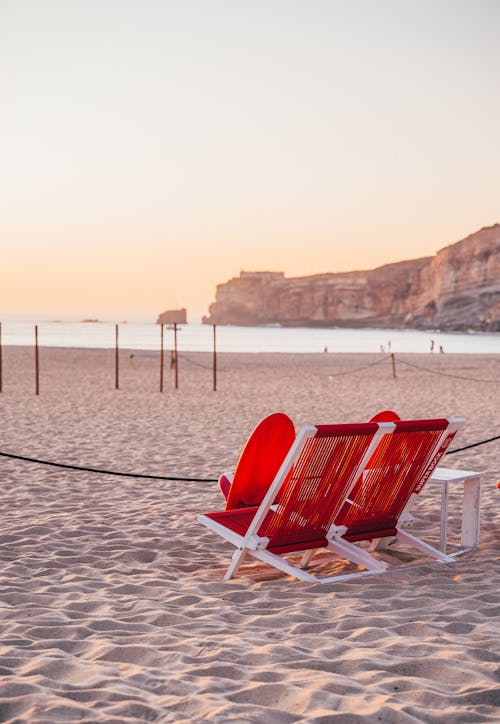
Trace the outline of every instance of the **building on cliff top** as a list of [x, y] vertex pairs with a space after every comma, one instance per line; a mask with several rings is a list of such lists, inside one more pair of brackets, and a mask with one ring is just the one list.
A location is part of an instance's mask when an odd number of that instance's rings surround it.
[[242, 270], [240, 273], [240, 278], [261, 279], [269, 280], [273, 280], [277, 279], [284, 278], [284, 272], [268, 271], [246, 271]]

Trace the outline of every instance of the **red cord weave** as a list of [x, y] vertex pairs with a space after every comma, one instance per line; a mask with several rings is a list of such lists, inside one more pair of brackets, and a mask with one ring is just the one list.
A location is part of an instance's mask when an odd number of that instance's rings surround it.
[[349, 497], [350, 502], [343, 507], [335, 523], [347, 526], [348, 531], [345, 537], [351, 540], [369, 539], [375, 537], [381, 537], [380, 531], [394, 531], [400, 517], [411, 495], [419, 492], [444, 453], [455, 434], [450, 434], [436, 452], [436, 447], [447, 424], [447, 420], [429, 420], [427, 421], [408, 421], [397, 423], [395, 431], [391, 434], [384, 436], [362, 477], [357, 482]]

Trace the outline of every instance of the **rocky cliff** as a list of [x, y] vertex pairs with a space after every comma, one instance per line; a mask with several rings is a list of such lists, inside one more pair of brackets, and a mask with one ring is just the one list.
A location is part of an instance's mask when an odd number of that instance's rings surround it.
[[471, 329], [500, 332], [500, 223], [483, 229], [456, 243], [442, 249], [433, 257], [427, 257], [386, 265], [373, 270], [323, 274], [303, 277], [286, 278], [282, 272], [241, 272], [240, 276], [217, 286], [215, 302], [209, 307], [209, 316], [202, 319], [206, 323], [246, 325], [279, 324], [286, 326], [406, 327], [456, 330]]

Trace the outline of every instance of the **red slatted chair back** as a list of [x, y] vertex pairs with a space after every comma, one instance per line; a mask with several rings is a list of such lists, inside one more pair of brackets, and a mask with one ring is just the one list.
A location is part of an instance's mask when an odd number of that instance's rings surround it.
[[350, 503], [345, 504], [335, 524], [347, 526], [348, 530], [345, 536], [348, 540], [360, 540], [394, 535], [399, 518], [413, 493], [419, 493], [441, 458], [455, 434], [443, 435], [449, 425], [446, 419], [434, 420], [398, 421], [393, 433], [384, 436], [363, 474], [354, 487], [349, 496]]
[[272, 515], [268, 516], [259, 529], [259, 535], [270, 538], [268, 550], [300, 550], [302, 544], [316, 542], [326, 546], [326, 536], [329, 529], [359, 473], [359, 467], [379, 427], [375, 422], [355, 425], [318, 425], [314, 437], [307, 439], [294, 466], [291, 476], [282, 487], [277, 507]]

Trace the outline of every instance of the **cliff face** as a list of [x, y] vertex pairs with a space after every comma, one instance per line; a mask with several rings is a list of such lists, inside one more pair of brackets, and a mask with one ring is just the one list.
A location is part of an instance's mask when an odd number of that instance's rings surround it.
[[216, 301], [209, 307], [209, 316], [202, 319], [206, 323], [248, 325], [279, 324], [286, 326], [367, 326], [489, 330], [500, 331], [500, 224], [495, 224], [441, 250], [434, 256], [386, 265], [373, 270], [290, 278], [279, 272], [241, 272], [240, 276], [217, 286]]

